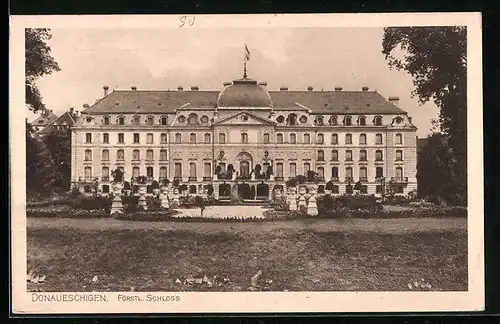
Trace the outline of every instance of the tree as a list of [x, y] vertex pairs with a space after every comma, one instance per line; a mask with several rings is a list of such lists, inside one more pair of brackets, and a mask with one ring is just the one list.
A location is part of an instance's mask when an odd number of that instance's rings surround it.
[[46, 42], [51, 39], [52, 36], [49, 29], [37, 28], [25, 28], [25, 89], [26, 95], [25, 102], [33, 112], [45, 111], [45, 106], [42, 101], [42, 97], [38, 88], [35, 83], [38, 78], [50, 74], [55, 71], [60, 71], [59, 65], [51, 55], [51, 48]]
[[467, 36], [465, 27], [455, 26], [447, 26], [445, 27], [388, 27], [384, 29], [383, 48], [382, 52], [388, 61], [390, 67], [406, 71], [412, 76], [415, 88], [412, 92], [412, 96], [417, 96], [421, 105], [431, 100], [440, 108], [439, 121], [441, 131], [445, 136], [453, 155], [454, 161], [453, 165], [456, 178], [455, 184], [462, 193], [466, 194], [467, 152], [467, 99], [466, 95], [467, 89], [467, 59], [466, 54]]
[[61, 130], [57, 131], [54, 131], [46, 135], [43, 140], [45, 144], [51, 155], [55, 165], [55, 168], [61, 175], [60, 181], [53, 184], [56, 186], [68, 190], [70, 185], [71, 177], [71, 135], [69, 131], [65, 130]]

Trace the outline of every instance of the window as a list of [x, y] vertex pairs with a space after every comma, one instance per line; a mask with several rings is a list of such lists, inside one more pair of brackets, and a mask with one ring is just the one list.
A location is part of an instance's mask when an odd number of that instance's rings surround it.
[[305, 116], [301, 116], [299, 121], [302, 123], [306, 123], [307, 121], [307, 117]]
[[352, 118], [350, 116], [346, 116], [344, 119], [344, 121], [343, 121], [345, 126], [351, 126], [352, 124]]
[[103, 118], [103, 124], [105, 125], [109, 125], [110, 123], [110, 118], [107, 116]]
[[287, 119], [288, 119], [288, 125], [292, 126], [297, 125], [297, 116], [294, 114], [290, 114]]
[[154, 172], [153, 167], [147, 167], [146, 170], [146, 175], [148, 180], [149, 180], [153, 179], [154, 175], [153, 176]]
[[367, 168], [365, 167], [360, 167], [359, 172], [359, 180], [362, 181], [366, 181], [367, 179]]
[[132, 120], [132, 124], [135, 125], [139, 125], [140, 123], [140, 117], [138, 116], [134, 116]]
[[360, 156], [359, 160], [362, 161], [367, 161], [367, 151], [365, 150], [360, 150]]
[[162, 149], [161, 151], [160, 149], [160, 161], [166, 161], [167, 159], [167, 150]]
[[318, 167], [317, 170], [318, 176], [320, 179], [324, 179], [324, 167]]
[[124, 150], [118, 150], [117, 153], [117, 160], [122, 161], [125, 159], [124, 154]]
[[159, 179], [162, 180], [167, 178], [167, 167], [160, 167], [160, 172]]
[[376, 188], [376, 193], [378, 194], [382, 194], [383, 192], [383, 186], [381, 185], [377, 185]]
[[352, 134], [346, 134], [345, 137], [345, 144], [352, 144]]
[[118, 117], [118, 124], [120, 125], [124, 125], [125, 123], [125, 118], [123, 117]]
[[332, 189], [332, 193], [334, 194], [338, 194], [339, 192], [339, 186], [337, 185], [333, 185]]
[[153, 144], [154, 140], [153, 135], [152, 133], [148, 133], [147, 136], [147, 144]]
[[140, 171], [139, 167], [133, 167], [132, 172], [132, 177], [135, 178], [139, 177], [140, 175]]
[[374, 119], [374, 125], [377, 126], [382, 126], [382, 117], [380, 116], [376, 116]]
[[102, 152], [102, 160], [107, 161], [109, 161], [109, 150], [105, 149]]
[[197, 174], [196, 176], [196, 163], [190, 163], [189, 166], [190, 173], [189, 173], [190, 178], [196, 178]]
[[323, 126], [324, 124], [323, 120], [323, 116], [317, 116], [315, 119], [315, 125], [318, 126]]
[[219, 133], [219, 143], [222, 144], [226, 143], [226, 138], [225, 133]]
[[167, 135], [166, 133], [161, 133], [160, 138], [160, 143], [162, 144], [166, 144], [168, 140]]
[[358, 119], [358, 124], [361, 126], [366, 126], [366, 117], [362, 116], [361, 115]]
[[330, 160], [334, 161], [338, 161], [338, 151], [336, 150], [332, 150], [332, 159]]
[[290, 163], [289, 168], [289, 176], [291, 177], [295, 177], [296, 175], [296, 163]]
[[191, 144], [197, 143], [196, 142], [196, 135], [195, 133], [191, 133], [190, 136], [190, 140], [189, 140]]
[[248, 134], [246, 133], [241, 133], [241, 143], [248, 143]]
[[353, 175], [353, 171], [352, 167], [346, 167], [346, 181], [351, 180], [352, 182]]
[[334, 166], [334, 168], [333, 166], [331, 170], [332, 172], [332, 178], [334, 179], [338, 179], [339, 176], [337, 175], [339, 174], [338, 171], [338, 167]]
[[92, 167], [87, 166], [87, 167], [84, 168], [84, 176], [86, 181], [91, 181], [92, 179]]
[[402, 161], [403, 159], [403, 151], [401, 150], [396, 150], [396, 161]]
[[149, 115], [146, 119], [146, 124], [149, 125], [154, 125], [154, 117], [150, 116]]
[[310, 163], [304, 163], [304, 174], [307, 175], [308, 171], [312, 170], [311, 169], [311, 167]]
[[283, 177], [283, 163], [279, 162], [281, 163], [276, 163], [276, 176], [279, 177]]
[[398, 180], [402, 180], [403, 178], [403, 168], [401, 167], [397, 167], [396, 170], [396, 177]]
[[106, 167], [102, 167], [101, 178], [103, 180], [109, 180], [109, 167], [105, 166]]
[[189, 190], [189, 194], [196, 194], [197, 188], [197, 186], [195, 185], [189, 185], [188, 190]]
[[320, 133], [318, 134], [317, 135], [317, 144], [323, 144], [324, 142], [324, 135]]
[[352, 161], [352, 150], [346, 150], [345, 162], [346, 161]]
[[136, 149], [137, 150], [133, 150], [133, 156], [132, 160], [136, 161], [140, 160], [140, 151]]
[[277, 118], [277, 122], [279, 123], [283, 123], [285, 120], [286, 119], [282, 116], [280, 116]]
[[376, 134], [376, 139], [375, 144], [383, 144], [383, 139], [382, 134]]
[[176, 133], [175, 136], [175, 143], [179, 144], [180, 142], [181, 144], [181, 135], [180, 133]]
[[397, 185], [395, 188], [395, 193], [399, 194], [403, 194], [404, 192], [404, 187], [401, 185]]
[[107, 133], [103, 133], [103, 143], [108, 144], [109, 142], [109, 134]]
[[203, 116], [202, 116], [200, 120], [201, 120], [202, 123], [208, 123], [209, 119], [209, 117], [205, 115]]
[[366, 194], [368, 193], [368, 189], [367, 185], [362, 185], [360, 191], [361, 194]]
[[334, 134], [336, 133], [332, 134], [331, 143], [331, 144], [335, 145], [338, 144], [338, 134]]
[[196, 114], [193, 113], [188, 116], [188, 124], [191, 125], [197, 125], [198, 123], [198, 118]]
[[154, 160], [154, 154], [153, 150], [147, 150], [146, 153], [146, 160], [150, 161]]
[[180, 123], [184, 123], [186, 120], [185, 116], [182, 115], [178, 117], [178, 122]]
[[365, 144], [367, 143], [366, 138], [366, 134], [360, 134], [359, 139], [359, 144]]
[[174, 176], [178, 178], [181, 178], [182, 176], [182, 164], [180, 163], [175, 163], [174, 168]]
[[168, 121], [167, 117], [161, 117], [160, 121], [161, 125], [167, 125]]
[[277, 142], [278, 144], [282, 144], [283, 142], [283, 134], [277, 134]]
[[86, 138], [85, 136], [86, 140], [86, 143], [92, 143], [92, 134], [90, 133], [86, 133]]
[[265, 144], [269, 144], [270, 142], [270, 135], [268, 133], [264, 133], [263, 137], [264, 141]]
[[92, 159], [92, 150], [88, 149], [86, 150], [85, 151], [85, 161], [91, 161]]
[[226, 164], [224, 163], [219, 163], [220, 169], [221, 167], [221, 172], [225, 172], [226, 170]]
[[211, 163], [207, 162], [205, 162], [204, 165], [204, 177], [211, 177]]
[[124, 133], [118, 133], [118, 143], [123, 144], [124, 142]]
[[138, 133], [134, 133], [133, 136], [133, 143], [136, 144], [140, 143], [140, 134]]
[[109, 185], [102, 185], [102, 192], [105, 193], [109, 193], [109, 189], [110, 189]]
[[375, 174], [376, 172], [376, 179], [384, 178], [382, 177], [384, 176], [383, 173], [384, 175], [383, 168], [383, 167], [376, 167], [375, 172], [376, 170]]
[[329, 122], [330, 126], [337, 126], [338, 124], [338, 120], [337, 116], [332, 116], [331, 118], [330, 116]]
[[204, 138], [204, 142], [205, 144], [209, 144], [211, 141], [211, 137], [210, 133], [205, 133]]
[[383, 155], [382, 150], [376, 150], [375, 155], [375, 160], [378, 161], [383, 161]]
[[396, 144], [402, 144], [402, 134], [398, 134], [400, 133], [396, 134]]
[[310, 139], [310, 134], [304, 134], [304, 142], [305, 144], [309, 144], [311, 142]]
[[317, 160], [320, 161], [324, 161], [324, 151], [322, 150], [318, 150], [317, 153]]

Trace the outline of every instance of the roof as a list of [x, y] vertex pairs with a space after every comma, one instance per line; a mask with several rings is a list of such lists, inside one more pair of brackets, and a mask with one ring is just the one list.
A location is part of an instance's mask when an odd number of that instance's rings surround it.
[[272, 107], [272, 102], [269, 93], [261, 86], [257, 85], [257, 81], [248, 78], [244, 78], [233, 81], [233, 84], [226, 87], [219, 93], [217, 104], [218, 107]]
[[53, 121], [58, 118], [51, 110], [48, 110], [45, 114], [43, 113], [30, 124], [34, 125], [47, 125]]
[[[303, 106], [311, 109], [312, 113], [367, 114], [375, 114], [406, 113], [375, 91], [269, 91], [270, 98], [275, 109], [289, 110], [291, 108], [303, 109]], [[176, 109], [184, 106], [196, 108], [209, 107], [213, 108], [217, 106], [220, 91], [170, 91], [119, 90], [112, 92], [87, 109], [81, 112], [90, 114], [119, 113], [174, 113]], [[233, 101], [240, 101], [242, 97], [237, 95]]]
[[70, 127], [74, 125], [75, 121], [71, 115], [70, 112], [65, 112], [64, 114], [54, 120], [48, 125], [46, 127], [39, 131], [39, 134], [43, 135], [48, 134], [53, 131], [51, 126], [58, 125], [67, 125]]

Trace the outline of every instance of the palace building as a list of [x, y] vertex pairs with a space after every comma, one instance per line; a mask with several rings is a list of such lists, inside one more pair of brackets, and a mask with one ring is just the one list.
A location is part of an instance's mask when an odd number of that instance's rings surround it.
[[[244, 77], [224, 84], [220, 91], [204, 91], [195, 86], [187, 90], [180, 87], [176, 90], [160, 91], [140, 90], [133, 86], [130, 90], [116, 90], [108, 93], [109, 88], [104, 86], [104, 97], [91, 106], [85, 105], [80, 117], [72, 129], [72, 185], [82, 187], [97, 178], [103, 192], [109, 191], [111, 171], [117, 168], [123, 169], [125, 181], [133, 180], [144, 175], [149, 183], [166, 178], [188, 185], [190, 194], [200, 193], [207, 184], [213, 185], [215, 199], [228, 198], [230, 189], [235, 183], [249, 190], [241, 190], [244, 199], [263, 199], [277, 186], [283, 187], [288, 179], [315, 171], [317, 184], [322, 188], [329, 182], [333, 194], [343, 194], [356, 183], [361, 182], [361, 194], [380, 194], [388, 182], [396, 186], [396, 192], [402, 194], [416, 190], [416, 129], [407, 113], [398, 107], [398, 97], [386, 98], [365, 86], [358, 91], [345, 91], [339, 86], [330, 91], [318, 91], [310, 87], [302, 91], [289, 91], [286, 86], [274, 91], [268, 90], [266, 82], [258, 82], [248, 77], [245, 70]], [[229, 169], [235, 169], [232, 177], [224, 172]]]

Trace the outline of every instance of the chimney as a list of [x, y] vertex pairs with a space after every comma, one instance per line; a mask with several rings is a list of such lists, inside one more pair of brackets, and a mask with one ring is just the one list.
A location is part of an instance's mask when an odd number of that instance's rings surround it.
[[336, 86], [335, 89], [335, 91], [342, 91], [343, 88], [339, 86]]
[[363, 90], [364, 92], [369, 90], [370, 89], [366, 86], [363, 86], [362, 88], [362, 92]]
[[105, 85], [103, 87], [104, 93], [104, 97], [108, 95], [109, 86]]
[[74, 107], [70, 107], [69, 111], [72, 116], [74, 113]]
[[280, 87], [280, 91], [287, 91], [288, 89], [289, 88], [285, 86], [281, 86], [283, 87]]
[[75, 113], [75, 117], [78, 117], [79, 113], [80, 112], [76, 110]]
[[89, 107], [89, 104], [83, 104], [83, 108], [86, 109], [90, 108]]
[[183, 86], [178, 86], [177, 90], [179, 91], [183, 91]]
[[390, 97], [388, 98], [389, 102], [394, 103], [392, 104], [397, 105], [399, 101], [399, 97], [395, 96]]
[[313, 91], [313, 86], [310, 86], [306, 89], [309, 91]]
[[231, 82], [224, 82], [223, 85], [223, 87], [226, 87], [232, 84]]
[[136, 91], [137, 90], [137, 86], [132, 86], [131, 89], [132, 91]]
[[410, 116], [406, 117], [408, 118], [408, 121], [411, 125], [412, 121], [412, 117], [408, 117]]
[[267, 86], [267, 82], [260, 82], [257, 84], [263, 88], [266, 88]]
[[197, 86], [191, 86], [191, 91], [198, 91], [199, 89], [199, 87]]

